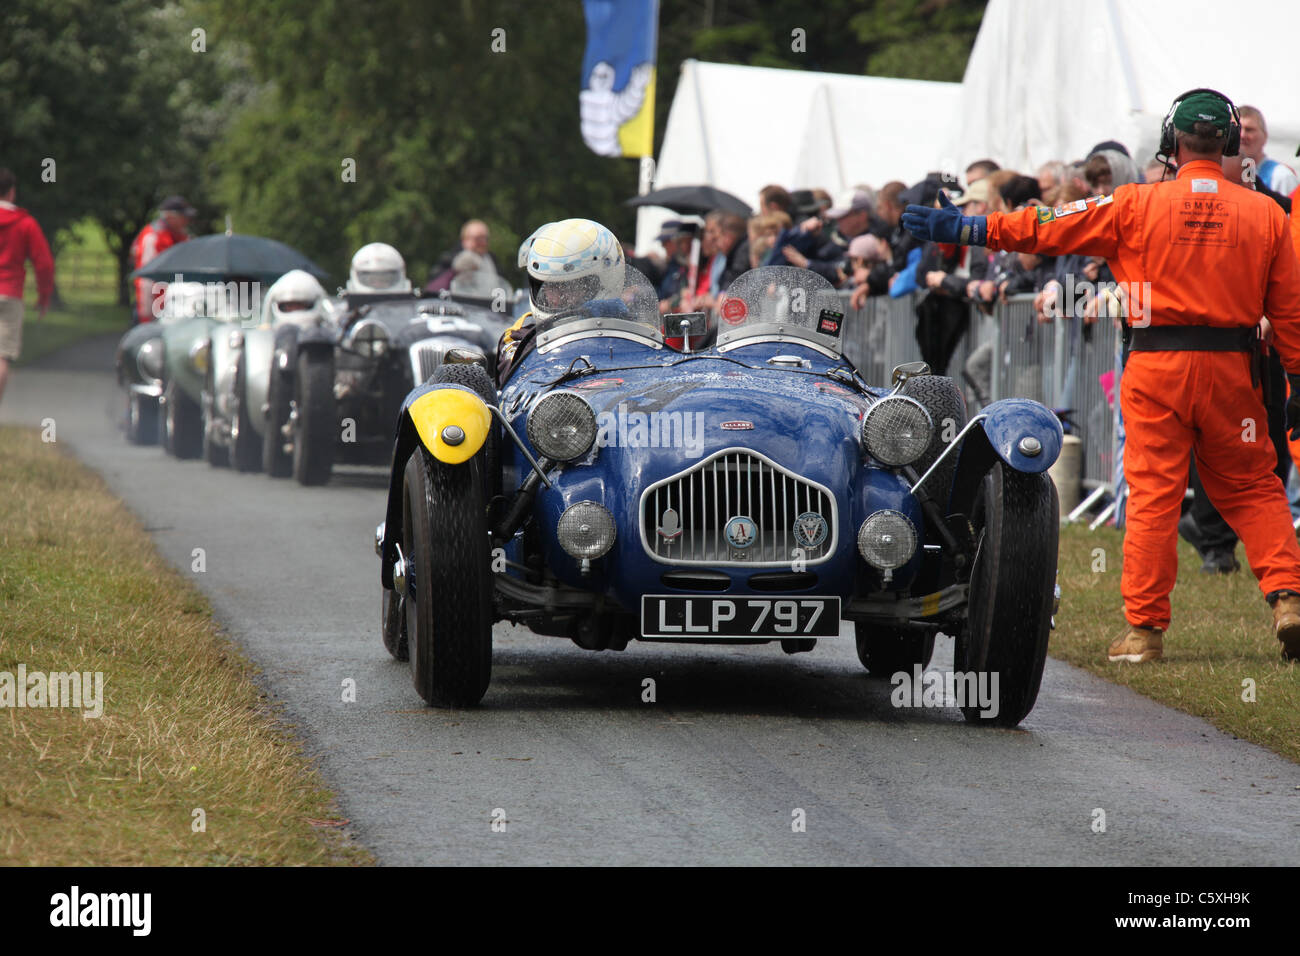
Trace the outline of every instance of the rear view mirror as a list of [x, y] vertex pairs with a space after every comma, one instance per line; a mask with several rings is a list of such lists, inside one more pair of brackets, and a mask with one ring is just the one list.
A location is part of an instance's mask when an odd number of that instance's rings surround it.
[[893, 369], [891, 376], [891, 386], [898, 386], [906, 382], [909, 378], [928, 375], [932, 372], [928, 364], [921, 361], [900, 364]]
[[484, 354], [478, 351], [461, 347], [448, 348], [443, 357], [443, 364], [476, 364], [486, 367], [487, 362]]
[[691, 312], [687, 313], [669, 313], [664, 316], [665, 337], [682, 337], [685, 351], [689, 352], [691, 337], [705, 336], [708, 332], [708, 322], [706, 312]]

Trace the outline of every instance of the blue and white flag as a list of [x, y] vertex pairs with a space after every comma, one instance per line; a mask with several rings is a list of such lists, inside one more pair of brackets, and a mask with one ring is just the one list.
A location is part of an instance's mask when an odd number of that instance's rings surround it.
[[596, 153], [607, 156], [644, 157], [653, 155], [655, 70], [657, 43], [658, 0], [583, 0], [587, 29], [587, 44], [583, 62], [580, 101], [581, 130], [585, 142]]

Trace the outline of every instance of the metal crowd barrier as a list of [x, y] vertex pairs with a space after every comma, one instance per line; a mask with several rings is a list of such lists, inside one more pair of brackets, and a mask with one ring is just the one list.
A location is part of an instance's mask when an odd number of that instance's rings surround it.
[[[1028, 397], [1059, 411], [1069, 411], [1068, 417], [1082, 443], [1082, 484], [1086, 497], [1070, 518], [1076, 518], [1105, 495], [1113, 494], [1117, 453], [1116, 418], [1118, 395], [1117, 357], [1119, 334], [1110, 318], [1102, 318], [1088, 326], [1075, 315], [1040, 324], [1033, 310], [1033, 295], [1021, 295], [996, 304], [990, 317], [972, 305], [970, 321], [945, 373], [964, 385], [972, 411], [988, 401], [1009, 397]], [[844, 325], [844, 351], [870, 383], [887, 383], [895, 365], [922, 359], [915, 335], [916, 309], [921, 293], [896, 299], [873, 295], [860, 310], [849, 308], [849, 293], [843, 291]]]

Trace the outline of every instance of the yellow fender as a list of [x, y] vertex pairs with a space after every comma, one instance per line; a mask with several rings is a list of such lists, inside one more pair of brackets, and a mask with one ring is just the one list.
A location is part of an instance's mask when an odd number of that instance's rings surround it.
[[[492, 416], [487, 406], [478, 396], [467, 390], [453, 387], [433, 389], [411, 402], [406, 410], [424, 447], [438, 460], [448, 464], [460, 464], [470, 459], [485, 443], [491, 426]], [[460, 429], [461, 438], [459, 442], [447, 441], [448, 437], [456, 438], [454, 429]]]

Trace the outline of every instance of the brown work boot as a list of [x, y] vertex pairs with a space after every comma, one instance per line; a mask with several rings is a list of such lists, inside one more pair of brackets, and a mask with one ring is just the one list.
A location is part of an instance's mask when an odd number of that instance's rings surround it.
[[[1160, 660], [1162, 656], [1162, 630], [1158, 628], [1130, 626], [1127, 633], [1110, 644], [1108, 650], [1108, 661], [1113, 662], [1123, 662], [1140, 663]], [[1300, 616], [1296, 616], [1297, 624], [1300, 625]]]
[[1284, 660], [1300, 660], [1300, 596], [1287, 594], [1280, 597], [1274, 602], [1273, 609], [1275, 635], [1281, 643], [1281, 654]]

